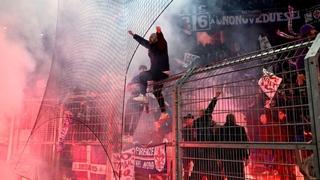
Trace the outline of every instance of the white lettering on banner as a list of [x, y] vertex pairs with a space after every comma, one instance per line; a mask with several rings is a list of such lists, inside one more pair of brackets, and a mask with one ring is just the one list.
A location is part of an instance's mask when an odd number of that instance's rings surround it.
[[[117, 177], [121, 176], [120, 180], [131, 180], [134, 176], [134, 167], [135, 163], [134, 152], [134, 148], [132, 148], [120, 153], [114, 153], [112, 156], [112, 160], [115, 170]], [[113, 179], [117, 179], [118, 180], [120, 178], [113, 177]]]
[[250, 25], [251, 24], [255, 23], [254, 22], [254, 18], [249, 18]]
[[76, 171], [89, 172], [96, 174], [105, 175], [106, 173], [106, 165], [96, 164], [90, 164], [82, 162], [73, 162], [72, 165], [72, 171]]
[[148, 162], [144, 162], [142, 168], [145, 169], [154, 169], [155, 167], [154, 166], [154, 162], [150, 162], [146, 161]]
[[145, 148], [137, 147], [135, 149], [135, 153], [136, 155], [147, 156], [153, 156], [154, 154], [154, 149], [153, 147], [149, 148]]
[[[208, 30], [216, 26], [225, 26], [242, 25], [253, 24], [272, 23], [279, 22], [288, 21], [289, 17], [289, 12], [281, 12], [259, 13], [254, 12], [250, 14], [250, 12], [239, 12], [239, 15], [225, 15], [221, 16], [215, 15], [205, 11], [202, 7], [200, 12], [200, 10], [195, 13], [189, 14], [182, 14], [180, 15], [182, 19], [186, 24], [189, 30], [195, 31], [204, 30]], [[293, 11], [293, 15], [292, 20], [301, 19], [300, 11]], [[319, 12], [314, 14], [320, 14]]]
[[166, 144], [162, 144], [151, 147], [142, 147], [140, 146], [136, 147], [135, 158], [135, 170], [138, 172], [147, 172], [152, 174], [155, 173], [166, 173], [167, 169], [166, 168]]
[[106, 174], [106, 165], [96, 164], [91, 164], [91, 170], [90, 168], [91, 172], [91, 173], [103, 175]]
[[142, 162], [141, 161], [136, 159], [135, 162], [135, 167], [137, 167], [141, 168], [142, 164]]

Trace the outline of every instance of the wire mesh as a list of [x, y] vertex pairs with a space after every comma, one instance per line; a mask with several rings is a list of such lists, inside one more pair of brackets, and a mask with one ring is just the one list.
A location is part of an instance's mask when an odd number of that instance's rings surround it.
[[[102, 1], [77, 1], [70, 0], [66, 1], [59, 1], [58, 16], [55, 44], [55, 52], [48, 82], [46, 90], [42, 104], [30, 137], [27, 143], [31, 144], [35, 141], [34, 137], [39, 136], [40, 131], [35, 130], [48, 125], [48, 122], [54, 121], [54, 124], [58, 124], [54, 132], [50, 130], [43, 130], [42, 135], [46, 135], [55, 136], [55, 142], [52, 142], [55, 147], [59, 146], [59, 135], [62, 131], [66, 131], [66, 137], [62, 138], [65, 144], [71, 143], [92, 143], [98, 140], [107, 154], [109, 166], [112, 166], [110, 157], [115, 153], [121, 153], [122, 145], [122, 121], [125, 78], [127, 69], [137, 46], [136, 42], [126, 33], [129, 28], [143, 35], [162, 12], [169, 4], [171, 0], [151, 1], [142, 1], [128, 0], [118, 1], [114, 0]], [[45, 107], [46, 103], [53, 108], [51, 113], [55, 114], [54, 118], [49, 117]], [[19, 161], [18, 166], [27, 164], [27, 161]], [[45, 143], [44, 140], [38, 140], [39, 144]], [[51, 150], [52, 155], [58, 152]], [[56, 101], [46, 101], [50, 98]], [[110, 176], [115, 173], [112, 170]]]
[[[201, 179], [205, 177], [209, 179], [266, 179], [270, 178], [277, 179], [294, 179], [303, 178], [306, 171], [301, 165], [312, 156], [312, 134], [307, 91], [304, 69], [304, 58], [313, 41], [301, 40], [276, 47], [260, 52], [251, 53], [243, 56], [225, 60], [211, 66], [197, 69], [192, 74], [184, 83], [181, 88], [181, 94], [177, 101], [181, 101], [179, 119], [183, 123], [180, 130], [181, 136], [182, 158], [182, 166], [185, 179]], [[299, 148], [297, 144], [304, 147]]]

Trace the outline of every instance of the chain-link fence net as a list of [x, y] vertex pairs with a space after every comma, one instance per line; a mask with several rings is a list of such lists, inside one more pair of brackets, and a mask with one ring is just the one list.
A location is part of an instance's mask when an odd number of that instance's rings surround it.
[[[45, 95], [37, 118], [25, 149], [36, 142], [40, 144], [47, 144], [51, 149], [46, 163], [50, 166], [56, 165], [58, 155], [54, 156], [53, 153], [63, 152], [70, 142], [79, 143], [98, 142], [107, 154], [106, 162], [111, 166], [111, 154], [121, 152], [122, 146], [122, 121], [124, 92], [126, 72], [136, 48], [137, 44], [127, 32], [130, 28], [137, 34], [144, 35], [152, 24], [171, 2], [171, 0], [151, 1], [123, 0], [119, 1], [113, 0], [102, 1], [98, 0], [80, 1], [68, 0], [59, 2], [56, 35], [55, 52]], [[35, 141], [40, 132], [39, 128], [52, 124], [56, 124], [55, 129], [44, 131], [54, 138], [50, 141]], [[17, 170], [26, 177], [31, 178], [26, 172], [24, 166], [27, 162], [28, 153], [23, 152], [18, 163]], [[45, 102], [51, 109], [50, 113], [44, 106]], [[35, 153], [39, 158], [43, 158], [42, 153]], [[66, 176], [72, 177], [69, 172]], [[54, 101], [46, 101], [50, 98]], [[53, 118], [50, 114], [54, 114]]]
[[311, 169], [306, 169], [302, 166], [313, 154], [312, 131], [304, 66], [304, 58], [313, 42], [301, 40], [276, 47], [267, 50], [222, 61], [206, 68], [199, 68], [185, 81], [181, 88], [181, 94], [179, 100], [181, 102], [180, 111], [181, 130], [182, 161], [185, 174], [184, 178], [199, 179], [206, 177], [210, 179], [248, 179], [260, 179], [271, 178], [290, 179], [309, 178], [306, 174]]

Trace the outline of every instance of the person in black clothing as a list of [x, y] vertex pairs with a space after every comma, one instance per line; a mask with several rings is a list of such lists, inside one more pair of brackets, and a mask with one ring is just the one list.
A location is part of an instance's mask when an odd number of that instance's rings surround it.
[[[193, 148], [192, 150], [195, 156], [194, 165], [194, 172], [191, 176], [191, 179], [200, 179], [217, 180], [224, 179], [221, 175], [221, 169], [216, 160], [216, 149], [212, 148]], [[206, 109], [200, 111], [200, 117], [193, 121], [193, 129], [194, 137], [195, 141], [216, 141], [218, 136], [218, 130], [217, 125], [212, 119], [212, 113], [217, 102], [218, 97], [220, 96], [221, 92], [217, 92], [211, 101]]]
[[211, 101], [206, 109], [200, 111], [200, 117], [195, 120], [194, 119], [193, 127], [195, 130], [196, 137], [196, 141], [212, 141], [216, 139], [214, 138], [216, 137], [212, 136], [213, 128], [216, 124], [212, 119], [212, 113], [217, 102], [217, 98], [220, 96], [221, 92], [217, 92], [215, 96]]
[[[194, 161], [192, 157], [193, 157], [196, 151], [195, 152], [195, 148], [188, 147], [183, 149], [183, 158], [184, 180], [188, 180], [191, 178], [192, 170], [193, 172]], [[191, 114], [187, 114], [187, 115], [183, 117], [183, 122], [182, 135], [183, 141], [194, 141], [194, 131], [193, 126], [194, 116]]]
[[156, 26], [156, 33], [152, 33], [149, 38], [149, 41], [134, 33], [131, 30], [127, 32], [134, 37], [136, 41], [143, 46], [148, 49], [148, 55], [150, 59], [151, 65], [150, 70], [144, 72], [140, 74], [140, 80], [141, 84], [143, 84], [141, 96], [134, 99], [137, 100], [145, 101], [146, 96], [145, 96], [147, 88], [147, 81], [155, 81], [155, 84], [153, 86], [153, 92], [157, 100], [160, 107], [161, 113], [160, 120], [159, 118], [159, 123], [162, 123], [168, 119], [169, 117], [168, 113], [166, 112], [165, 103], [162, 93], [163, 83], [158, 83], [161, 81], [169, 77], [169, 59], [168, 52], [167, 43], [163, 35], [159, 26]]
[[182, 137], [184, 141], [193, 141], [194, 139], [194, 128], [193, 130], [194, 116], [191, 114], [187, 114], [187, 116], [183, 117], [184, 123], [183, 121]]
[[[223, 148], [220, 153], [219, 156], [221, 156], [223, 166], [225, 175], [226, 175], [228, 180], [239, 179], [245, 179], [244, 165], [244, 161], [248, 160], [249, 156], [249, 152], [247, 149], [243, 148]], [[228, 114], [226, 117], [226, 121], [223, 127], [220, 128], [220, 135], [221, 141], [234, 142], [247, 142], [248, 138], [244, 127], [237, 125], [236, 122], [235, 116], [232, 114]]]

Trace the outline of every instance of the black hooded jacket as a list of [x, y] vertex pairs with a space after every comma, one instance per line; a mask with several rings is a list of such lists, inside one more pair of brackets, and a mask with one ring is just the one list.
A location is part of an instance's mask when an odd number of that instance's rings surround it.
[[140, 44], [146, 48], [148, 49], [148, 55], [150, 59], [151, 63], [151, 65], [150, 70], [153, 72], [165, 71], [169, 71], [170, 70], [169, 65], [169, 61], [168, 52], [167, 43], [161, 31], [156, 33], [157, 37], [157, 42], [153, 44], [150, 44], [147, 40], [136, 34], [134, 34], [133, 38]]
[[215, 124], [212, 120], [212, 113], [217, 102], [217, 98], [213, 98], [206, 109], [203, 116], [202, 116], [198, 118], [194, 121], [193, 128], [195, 128], [196, 132], [196, 140], [199, 141], [212, 141], [215, 139], [213, 131], [213, 126], [214, 128]]
[[[234, 142], [248, 142], [248, 138], [244, 127], [238, 125], [234, 123], [226, 122], [223, 127], [220, 128], [220, 135], [221, 141]], [[244, 160], [249, 158], [249, 154], [250, 154], [249, 150], [244, 148], [225, 148], [220, 152], [223, 152], [219, 155], [223, 156], [219, 158], [221, 158], [231, 160]]]

